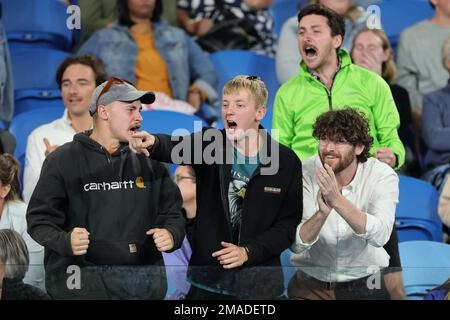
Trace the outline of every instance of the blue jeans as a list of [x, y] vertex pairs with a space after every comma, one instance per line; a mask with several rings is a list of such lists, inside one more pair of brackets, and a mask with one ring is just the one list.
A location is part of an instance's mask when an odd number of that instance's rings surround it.
[[429, 182], [441, 193], [444, 186], [450, 174], [450, 164], [443, 164], [425, 172], [422, 177], [422, 179], [428, 182]]

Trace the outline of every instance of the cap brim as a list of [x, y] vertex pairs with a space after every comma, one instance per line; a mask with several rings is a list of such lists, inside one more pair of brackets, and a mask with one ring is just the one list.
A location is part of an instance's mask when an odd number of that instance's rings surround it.
[[149, 91], [148, 92], [144, 91], [132, 91], [134, 92], [130, 92], [125, 95], [120, 99], [117, 100], [119, 101], [126, 102], [130, 102], [138, 100], [142, 103], [145, 104], [150, 104], [154, 102], [156, 98], [154, 93]]

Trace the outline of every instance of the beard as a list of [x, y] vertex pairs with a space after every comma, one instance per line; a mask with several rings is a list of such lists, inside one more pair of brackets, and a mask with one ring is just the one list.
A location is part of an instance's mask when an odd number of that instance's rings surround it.
[[[329, 152], [319, 153], [320, 158], [323, 165], [326, 163], [330, 166], [335, 174], [339, 173], [344, 170], [351, 165], [354, 160], [356, 157], [354, 150], [355, 150], [355, 146], [352, 149], [345, 153], [340, 156], [332, 152]], [[327, 159], [326, 157], [330, 155], [333, 156], [337, 157], [334, 159]]]

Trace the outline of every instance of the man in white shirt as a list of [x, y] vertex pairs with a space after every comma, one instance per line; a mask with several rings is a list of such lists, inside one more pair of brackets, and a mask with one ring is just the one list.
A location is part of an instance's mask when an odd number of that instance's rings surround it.
[[348, 108], [325, 113], [318, 117], [313, 128], [313, 136], [319, 140], [319, 153], [305, 161], [303, 165], [303, 219], [297, 228], [295, 245], [291, 248], [296, 252], [291, 261], [300, 268], [289, 284], [288, 293], [291, 298], [308, 299], [390, 299], [380, 270], [389, 265], [389, 256], [383, 247], [390, 238], [394, 222], [396, 205], [398, 201], [398, 176], [390, 166], [374, 158], [369, 158], [369, 150], [372, 143], [367, 119], [355, 109]]
[[56, 75], [56, 79], [61, 91], [64, 104], [66, 108], [62, 117], [50, 123], [41, 126], [35, 129], [29, 136], [27, 142], [25, 163], [23, 185], [23, 199], [27, 204], [30, 199], [38, 180], [43, 162], [49, 153], [53, 152], [57, 147], [68, 142], [72, 141], [75, 134], [92, 128], [92, 118], [89, 113], [90, 100], [93, 92], [97, 85], [102, 83], [106, 75], [103, 67], [99, 60], [90, 55], [85, 55], [81, 56], [68, 57], [59, 65]]

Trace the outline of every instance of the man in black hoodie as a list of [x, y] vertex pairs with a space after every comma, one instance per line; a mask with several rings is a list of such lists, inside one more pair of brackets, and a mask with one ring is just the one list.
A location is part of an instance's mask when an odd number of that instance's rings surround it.
[[188, 280], [192, 284], [187, 299], [259, 299], [276, 298], [283, 293], [283, 276], [280, 266], [280, 254], [294, 242], [296, 227], [302, 218], [302, 173], [300, 161], [293, 151], [277, 143], [259, 124], [266, 114], [267, 90], [263, 82], [255, 76], [237, 76], [225, 85], [222, 96], [222, 117], [225, 129], [221, 130], [206, 128], [192, 135], [183, 137], [172, 137], [165, 135], [151, 135], [143, 131], [134, 133], [129, 146], [134, 152], [143, 153], [161, 161], [189, 164], [194, 168], [196, 175], [197, 199], [197, 211], [192, 223], [192, 234], [189, 228], [192, 251], [188, 272]]
[[94, 130], [74, 135], [73, 141], [62, 146], [48, 156], [43, 165], [42, 172], [29, 204], [27, 213], [28, 231], [35, 240], [45, 247], [46, 287], [53, 298], [110, 299], [162, 299], [166, 291], [166, 278], [161, 252], [169, 252], [180, 247], [185, 234], [181, 211], [182, 203], [180, 192], [161, 163], [130, 152], [127, 141], [141, 126], [141, 103], [152, 103], [155, 98], [152, 92], [138, 91], [126, 81], [116, 78], [112, 78], [95, 88], [89, 110], [94, 119]]

